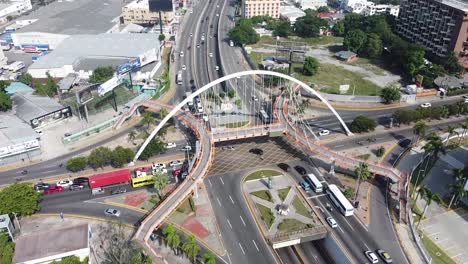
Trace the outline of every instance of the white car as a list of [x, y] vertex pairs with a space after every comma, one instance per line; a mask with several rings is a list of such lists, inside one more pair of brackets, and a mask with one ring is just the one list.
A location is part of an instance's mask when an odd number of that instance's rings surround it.
[[184, 57], [184, 52], [182, 50], [180, 53], [180, 57]]
[[36, 129], [35, 131], [38, 135], [42, 136], [43, 135], [43, 131], [40, 129]]
[[164, 168], [160, 168], [153, 170], [153, 173], [162, 173], [167, 174], [168, 172], [168, 170]]
[[330, 227], [334, 228], [338, 227], [337, 223], [334, 218], [330, 217], [327, 217], [326, 219], [327, 223], [331, 226]]
[[213, 57], [213, 53], [209, 53], [209, 57]]
[[193, 10], [191, 10], [190, 13], [193, 14]]
[[330, 134], [330, 131], [325, 129], [321, 129], [319, 132], [319, 136], [325, 136]]
[[182, 161], [178, 160], [173, 160], [175, 161], [171, 161], [169, 164], [169, 166], [173, 167], [177, 166], [182, 165]]
[[374, 263], [378, 263], [379, 262], [377, 257], [376, 254], [370, 251], [365, 251], [364, 253], [367, 258], [370, 262], [374, 264]]
[[182, 70], [186, 70], [186, 65], [182, 65]]
[[422, 108], [428, 108], [432, 106], [431, 103], [424, 103], [420, 105]]
[[218, 71], [219, 71], [219, 66], [215, 66], [215, 70]]
[[258, 97], [255, 95], [252, 96], [252, 101], [258, 101]]
[[216, 15], [217, 16], [219, 16], [218, 12]]
[[73, 181], [69, 179], [65, 179], [67, 180], [63, 180], [56, 183], [57, 186], [60, 186], [64, 188], [67, 188], [73, 184]]
[[112, 216], [119, 217], [121, 213], [120, 211], [116, 209], [109, 208], [107, 209], [103, 212], [107, 215]]
[[169, 149], [174, 148], [178, 145], [175, 144], [177, 143], [171, 142], [167, 144], [166, 148]]
[[205, 39], [205, 37], [203, 35], [201, 38], [201, 41], [204, 41]]
[[185, 146], [180, 150], [185, 151], [191, 151], [192, 150], [191, 146], [187, 145], [188, 146]]
[[200, 44], [197, 44], [197, 48], [200, 48]]
[[152, 166], [152, 170], [155, 170], [162, 169], [166, 168], [166, 165], [162, 163], [156, 163], [158, 164], [153, 164]]
[[190, 37], [194, 36], [193, 35], [193, 33], [190, 33]]
[[202, 117], [205, 122], [208, 122], [209, 120], [207, 115], [205, 114], [204, 113]]

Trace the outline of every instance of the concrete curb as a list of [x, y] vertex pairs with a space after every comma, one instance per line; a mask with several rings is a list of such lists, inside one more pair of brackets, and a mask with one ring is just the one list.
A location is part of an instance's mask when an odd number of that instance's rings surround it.
[[[102, 218], [95, 217], [83, 215], [76, 214], [72, 214], [64, 213], [64, 219], [67, 217], [73, 218], [77, 218], [90, 220], [102, 222], [107, 222], [117, 224], [121, 224], [126, 227], [133, 230], [136, 230], [136, 228], [132, 225], [127, 224], [120, 222], [109, 220]], [[39, 213], [29, 216], [31, 218], [50, 217], [59, 217], [59, 214], [43, 213]]]

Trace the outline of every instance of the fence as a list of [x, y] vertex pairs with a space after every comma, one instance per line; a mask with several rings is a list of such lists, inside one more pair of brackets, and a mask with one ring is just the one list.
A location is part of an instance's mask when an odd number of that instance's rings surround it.
[[90, 136], [94, 134], [97, 134], [106, 129], [107, 129], [111, 128], [114, 123], [118, 120], [119, 116], [103, 122], [94, 126], [73, 134], [69, 136], [63, 138], [64, 145], [69, 143], [78, 141], [82, 139]]

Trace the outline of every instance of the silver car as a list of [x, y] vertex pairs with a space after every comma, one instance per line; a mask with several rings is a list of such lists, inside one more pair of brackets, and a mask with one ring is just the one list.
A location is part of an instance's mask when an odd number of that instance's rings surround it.
[[119, 217], [121, 213], [120, 211], [116, 209], [109, 208], [105, 210], [104, 213], [109, 216]]

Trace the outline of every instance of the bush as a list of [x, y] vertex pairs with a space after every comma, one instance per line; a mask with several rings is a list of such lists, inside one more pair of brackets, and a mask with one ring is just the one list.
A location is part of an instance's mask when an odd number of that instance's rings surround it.
[[350, 126], [351, 131], [356, 133], [360, 133], [365, 132], [374, 131], [377, 124], [375, 120], [362, 115], [359, 115], [353, 120]]
[[345, 197], [349, 199], [354, 197], [354, 193], [355, 194], [353, 189], [349, 187], [347, 187], [344, 192], [343, 195], [344, 193]]
[[382, 146], [380, 147], [376, 150], [376, 156], [378, 157], [382, 157], [385, 153], [385, 148]]
[[447, 95], [450, 96], [460, 95], [464, 94], [468, 94], [468, 89], [451, 89], [447, 91]]
[[69, 171], [74, 172], [80, 171], [85, 169], [87, 161], [86, 157], [75, 157], [77, 158], [73, 158], [67, 161], [66, 166], [66, 167]]
[[123, 165], [132, 161], [134, 154], [133, 150], [129, 149], [130, 148], [125, 148], [121, 146], [117, 146], [112, 152], [111, 156], [111, 160], [110, 162], [113, 167], [117, 168], [121, 168]]
[[101, 167], [101, 168], [107, 165], [111, 162], [111, 158], [112, 152], [109, 148], [105, 147], [100, 147], [98, 148], [93, 150], [88, 157], [88, 163], [91, 167], [95, 169]]

